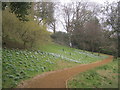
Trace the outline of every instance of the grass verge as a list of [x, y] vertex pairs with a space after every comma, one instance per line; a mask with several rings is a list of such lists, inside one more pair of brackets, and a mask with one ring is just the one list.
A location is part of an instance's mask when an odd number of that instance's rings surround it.
[[119, 77], [118, 72], [118, 59], [114, 59], [114, 61], [106, 65], [98, 67], [94, 69], [81, 73], [75, 76], [70, 80], [68, 80], [67, 87], [70, 88], [118, 88], [118, 75]]

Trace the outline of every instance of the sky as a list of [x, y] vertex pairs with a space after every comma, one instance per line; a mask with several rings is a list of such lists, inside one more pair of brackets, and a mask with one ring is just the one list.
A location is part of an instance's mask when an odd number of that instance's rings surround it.
[[[108, 1], [108, 2], [112, 3], [110, 2], [116, 1], [116, 2], [120, 0], [87, 0], [87, 1], [91, 2], [95, 2], [100, 4], [104, 4], [104, 2]], [[71, 2], [78, 1], [82, 1], [80, 0], [60, 0], [60, 2], [64, 3], [69, 2], [73, 1]], [[84, 1], [85, 1], [85, 0], [84, 0]]]
[[117, 0], [90, 0], [91, 2], [95, 2], [100, 4], [104, 4], [104, 2], [109, 1], [107, 2], [111, 2], [110, 3], [114, 1], [119, 1]]

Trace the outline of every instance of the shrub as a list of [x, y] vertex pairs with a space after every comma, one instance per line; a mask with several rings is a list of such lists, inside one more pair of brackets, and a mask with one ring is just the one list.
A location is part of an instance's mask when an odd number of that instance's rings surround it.
[[52, 37], [54, 42], [59, 43], [57, 44], [65, 45], [69, 46], [69, 38], [67, 33], [63, 32], [59, 32], [61, 31], [57, 32], [51, 35], [51, 37]]
[[[39, 45], [42, 43], [45, 43], [47, 40], [47, 42], [51, 40], [50, 39], [49, 33], [46, 29], [46, 26], [44, 25], [37, 25], [39, 24], [35, 21], [34, 20], [34, 19], [29, 16], [28, 15], [29, 21], [27, 22], [23, 22], [18, 19], [14, 13], [10, 13], [10, 9], [9, 8], [3, 11], [3, 25], [2, 23], [3, 27], [3, 46], [9, 46], [7, 47], [11, 46], [13, 49], [16, 45], [16, 44], [20, 43], [20, 45], [22, 48], [27, 48]], [[11, 43], [15, 42], [14, 43], [14, 44]], [[17, 47], [18, 49], [19, 47], [19, 46]]]

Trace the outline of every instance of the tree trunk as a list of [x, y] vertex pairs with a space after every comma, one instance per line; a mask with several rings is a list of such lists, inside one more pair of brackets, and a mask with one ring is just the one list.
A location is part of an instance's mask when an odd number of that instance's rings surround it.
[[33, 48], [33, 43], [35, 42], [31, 42], [31, 48]]
[[92, 40], [90, 45], [91, 47], [91, 52], [93, 55], [93, 45]]
[[71, 36], [71, 34], [69, 34], [69, 46], [72, 47]]
[[117, 48], [118, 46], [117, 56], [120, 57], [120, 0], [118, 3], [118, 28], [117, 33], [118, 41], [118, 45]]
[[26, 44], [25, 40], [24, 42], [23, 46], [24, 44], [24, 50], [26, 46]]
[[54, 21], [53, 24], [53, 31], [55, 35], [56, 30], [56, 26]]
[[94, 52], [94, 50], [92, 46], [92, 55]]
[[98, 56], [100, 56], [100, 49], [98, 49]]

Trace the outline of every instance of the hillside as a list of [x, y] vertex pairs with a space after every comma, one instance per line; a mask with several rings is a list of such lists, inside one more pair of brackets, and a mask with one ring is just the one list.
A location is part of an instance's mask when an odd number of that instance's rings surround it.
[[102, 55], [98, 56], [98, 54], [96, 53], [92, 54], [91, 52], [84, 51], [76, 49], [63, 46], [55, 44], [49, 44], [47, 45], [41, 46], [39, 50], [28, 50], [10, 49], [3, 49], [3, 71], [4, 71], [2, 75], [3, 75], [3, 88], [7, 88], [14, 87], [23, 80], [31, 78], [36, 75], [45, 72], [61, 69], [75, 66], [81, 64], [85, 64], [93, 62], [100, 60], [101, 60], [107, 57], [108, 56]]

